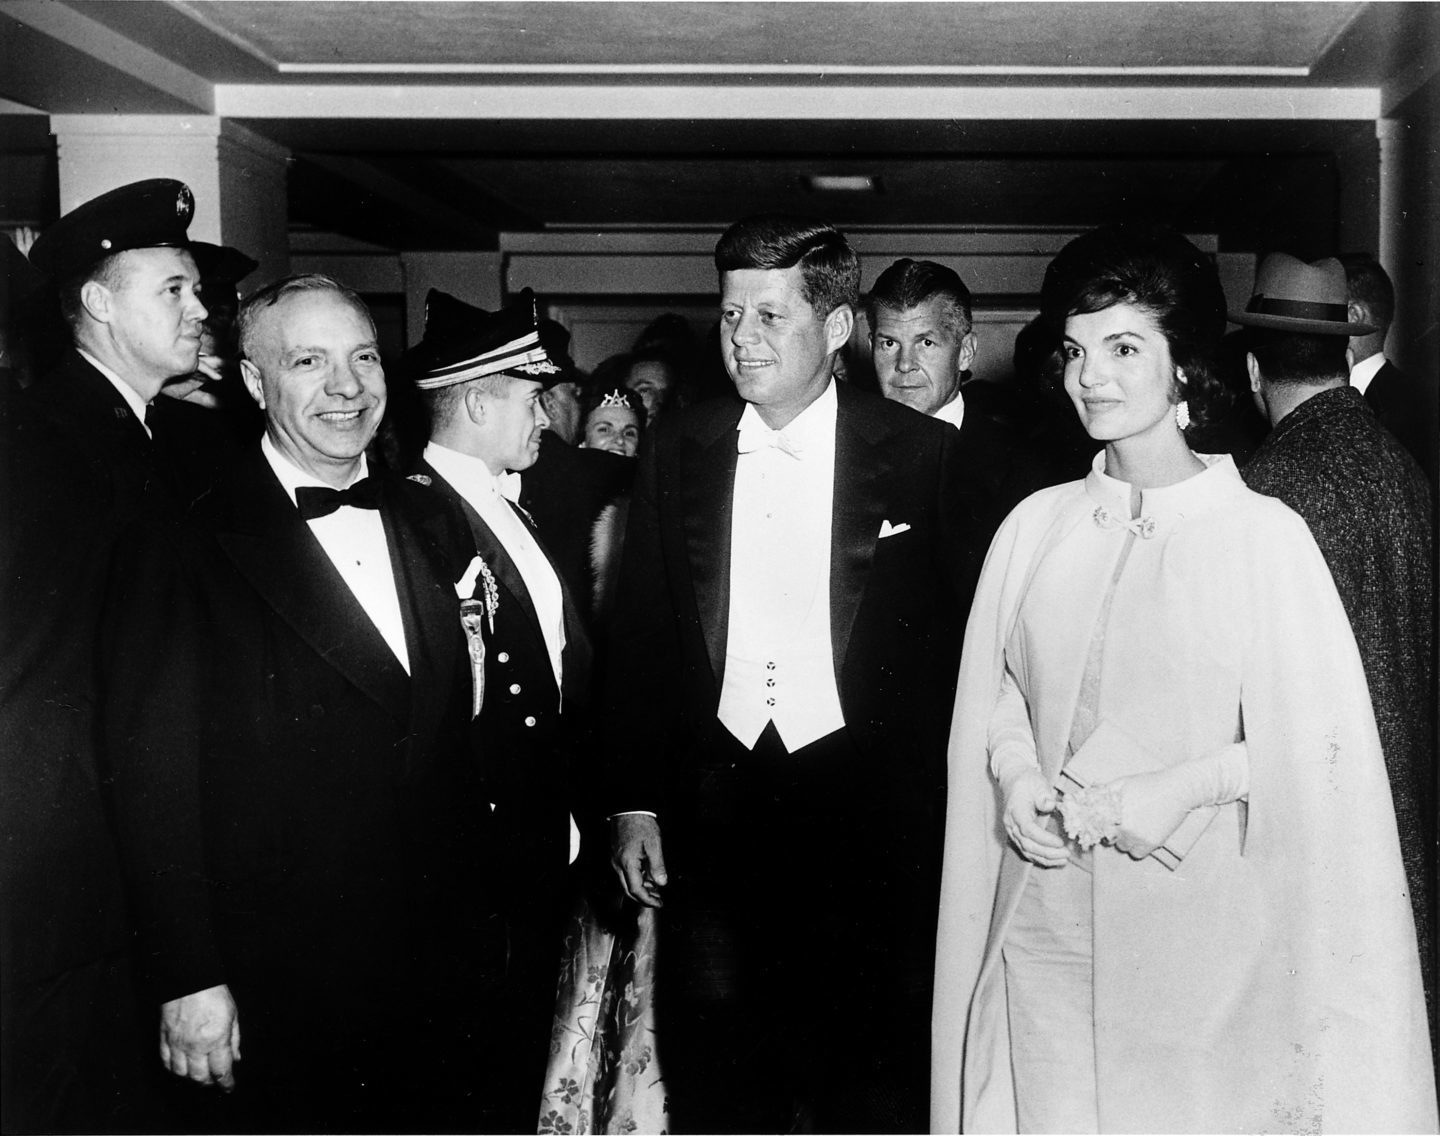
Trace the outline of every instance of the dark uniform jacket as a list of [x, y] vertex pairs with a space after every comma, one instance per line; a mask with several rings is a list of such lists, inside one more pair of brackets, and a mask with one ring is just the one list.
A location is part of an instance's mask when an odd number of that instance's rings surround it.
[[[557, 690], [552, 665], [534, 605], [518, 568], [500, 541], [468, 502], [429, 464], [421, 460], [411, 477], [421, 479], [465, 516], [475, 551], [494, 576], [498, 595], [493, 631], [485, 626], [484, 703], [477, 723], [482, 746], [485, 788], [493, 805], [505, 875], [521, 893], [538, 889], [552, 896], [561, 895], [569, 848], [569, 814], [576, 806], [573, 782], [580, 717], [589, 698], [591, 647], [565, 575], [556, 568], [562, 591], [566, 641], [562, 656], [563, 690]], [[537, 532], [537, 542], [549, 558], [547, 544]], [[532, 524], [522, 510], [516, 510], [524, 523]]]
[[1434, 573], [1431, 494], [1424, 474], [1394, 436], [1382, 427], [1358, 391], [1345, 385], [1310, 397], [1279, 422], [1243, 470], [1245, 481], [1256, 491], [1280, 498], [1304, 518], [1327, 562], [1353, 628], [1367, 678], [1394, 800], [1402, 851], [1416, 914], [1422, 957], [1430, 982], [1430, 913], [1425, 898], [1432, 883], [1434, 858], [1433, 791], [1435, 772]]
[[56, 369], [14, 400], [6, 440], [0, 596], [0, 742], [4, 748], [3, 783], [0, 787], [4, 932], [0, 947], [7, 987], [47, 979], [76, 965], [125, 949], [128, 939], [117, 856], [102, 805], [96, 735], [97, 635], [116, 539], [148, 511], [165, 508], [169, 498], [149, 439], [114, 386], [72, 349]]

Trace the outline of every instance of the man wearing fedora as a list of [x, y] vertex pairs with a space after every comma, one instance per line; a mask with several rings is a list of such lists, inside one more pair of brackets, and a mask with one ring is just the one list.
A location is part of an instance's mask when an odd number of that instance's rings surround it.
[[489, 1129], [511, 1131], [533, 1128], [542, 1090], [565, 915], [569, 909], [568, 865], [573, 858], [572, 784], [590, 676], [591, 646], [570, 588], [526, 510], [517, 504], [519, 473], [536, 463], [548, 419], [541, 399], [546, 386], [563, 376], [539, 338], [534, 298], [528, 291], [503, 310], [488, 313], [434, 290], [427, 299], [425, 337], [406, 355], [406, 365], [430, 413], [429, 443], [411, 475], [463, 512], [481, 562], [484, 606], [470, 629], [484, 786], [496, 825], [497, 878], [508, 938], [505, 986], [493, 1002], [507, 1043], [490, 1058], [502, 1066], [505, 1091], [481, 1122]]
[[186, 236], [195, 205], [190, 190], [178, 180], [153, 179], [117, 188], [80, 206], [46, 229], [31, 249], [30, 260], [56, 290], [72, 343], [56, 367], [14, 400], [4, 441], [3, 536], [0, 546], [0, 721], [4, 750], [0, 813], [5, 843], [0, 868], [0, 1123], [6, 1132], [144, 1128], [136, 1093], [142, 1084], [130, 973], [130, 937], [118, 861], [102, 798], [105, 774], [99, 754], [97, 641], [115, 548], [141, 516], [172, 509], [177, 481], [154, 436], [153, 401], [169, 380], [197, 370], [205, 309], [198, 296], [199, 275]]
[[1309, 264], [1279, 252], [1263, 259], [1248, 308], [1229, 317], [1247, 329], [1246, 360], [1252, 393], [1273, 428], [1244, 469], [1243, 476], [1252, 489], [1281, 499], [1305, 519], [1329, 566], [1354, 631], [1368, 682], [1393, 796], [1433, 1021], [1432, 922], [1435, 723], [1433, 505], [1426, 478], [1410, 454], [1378, 420], [1359, 390], [1349, 384], [1346, 349], [1351, 337], [1370, 335], [1377, 328], [1350, 318], [1344, 266], [1334, 258]]

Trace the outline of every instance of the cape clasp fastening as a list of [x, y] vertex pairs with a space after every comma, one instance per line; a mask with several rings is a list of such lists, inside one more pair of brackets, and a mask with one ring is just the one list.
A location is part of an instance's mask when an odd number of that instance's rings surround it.
[[1096, 507], [1092, 516], [1098, 527], [1105, 529], [1125, 529], [1147, 540], [1153, 538], [1156, 532], [1156, 523], [1153, 517], [1147, 516], [1131, 519], [1124, 518], [1115, 514], [1102, 505]]

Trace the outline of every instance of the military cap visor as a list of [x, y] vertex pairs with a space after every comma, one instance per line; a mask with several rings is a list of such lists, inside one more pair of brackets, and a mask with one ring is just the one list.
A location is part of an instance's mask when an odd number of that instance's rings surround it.
[[56, 284], [74, 279], [108, 256], [135, 249], [155, 247], [189, 248], [187, 230], [194, 213], [194, 199], [189, 187], [175, 179], [149, 179], [117, 188], [86, 202], [58, 220], [37, 239], [29, 255], [34, 266]]
[[497, 312], [486, 312], [433, 288], [427, 296], [425, 330], [422, 340], [405, 355], [405, 366], [419, 390], [436, 389], [483, 377], [502, 374], [539, 382], [548, 387], [561, 379], [561, 370], [547, 353], [540, 339], [534, 296], [528, 289], [511, 305]]

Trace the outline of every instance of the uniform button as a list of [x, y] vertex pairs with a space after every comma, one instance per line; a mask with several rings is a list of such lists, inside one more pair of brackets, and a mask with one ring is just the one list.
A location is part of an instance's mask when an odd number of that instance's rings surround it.
[[513, 695], [518, 695], [522, 689], [521, 684], [516, 683], [509, 685], [509, 692]]
[[524, 720], [524, 725], [528, 728], [533, 728], [537, 723], [537, 719], [533, 716], [527, 716]]
[[509, 653], [501, 651], [497, 655], [497, 661], [501, 663], [508, 663], [509, 659]]

